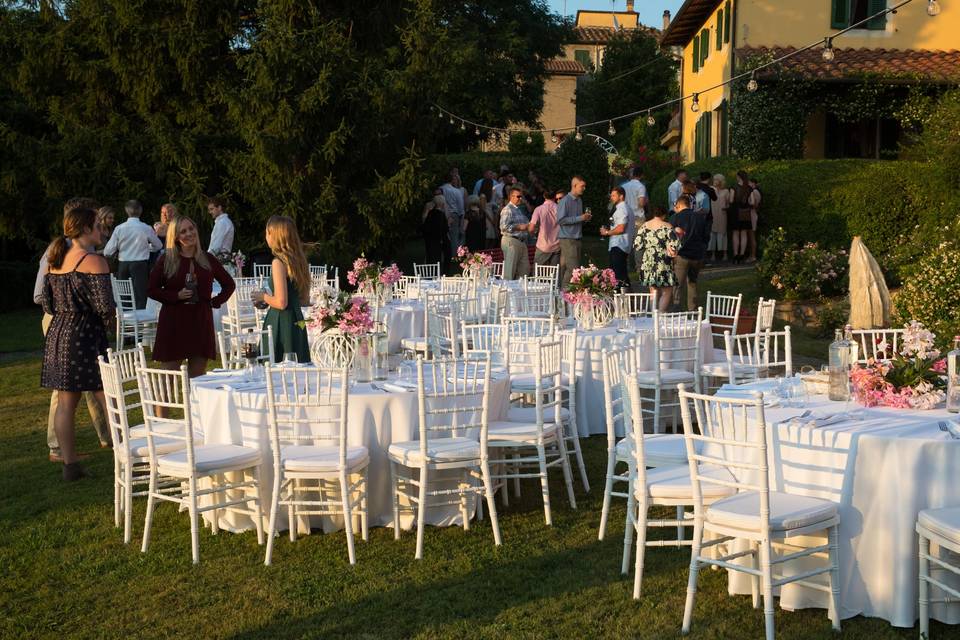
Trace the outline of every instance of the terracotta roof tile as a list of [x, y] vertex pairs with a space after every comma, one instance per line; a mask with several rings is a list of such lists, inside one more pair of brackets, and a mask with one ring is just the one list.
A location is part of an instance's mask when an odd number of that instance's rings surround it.
[[545, 61], [545, 69], [548, 75], [582, 75], [586, 73], [586, 70], [581, 63], [575, 60], [563, 59], [553, 59]]
[[[960, 50], [918, 50], [834, 48], [835, 58], [829, 62], [822, 59], [822, 48], [816, 47], [798, 54], [782, 63], [782, 68], [796, 71], [810, 78], [828, 81], [840, 81], [868, 74], [879, 74], [893, 76], [901, 76], [905, 79], [916, 77], [935, 83], [960, 83]], [[778, 57], [797, 49], [790, 48], [744, 47], [737, 50], [738, 59], [745, 60], [756, 55]]]
[[[605, 44], [609, 42], [617, 32], [613, 27], [607, 27], [592, 26], [590, 27], [575, 27], [574, 32], [575, 36], [574, 43], [591, 44]], [[659, 38], [660, 32], [656, 29], [642, 25], [636, 28], [654, 37]], [[624, 31], [633, 31], [633, 28], [625, 28]]]

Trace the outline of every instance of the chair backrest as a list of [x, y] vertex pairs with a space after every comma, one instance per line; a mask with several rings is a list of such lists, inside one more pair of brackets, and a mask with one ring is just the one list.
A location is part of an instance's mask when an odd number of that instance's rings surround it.
[[472, 279], [460, 276], [452, 277], [443, 275], [440, 279], [440, 291], [451, 293], [458, 293], [465, 298], [475, 297], [474, 291], [475, 287], [475, 283]]
[[502, 278], [503, 272], [504, 263], [502, 262], [493, 262], [491, 265], [490, 273], [492, 277]]
[[555, 331], [555, 326], [553, 317], [542, 318], [506, 316], [503, 321], [502, 337], [504, 344], [506, 367], [511, 374], [526, 373], [534, 373], [534, 360], [536, 347], [543, 339], [552, 339]]
[[652, 317], [653, 312], [656, 307], [653, 294], [647, 293], [617, 293], [614, 297], [616, 311], [619, 318], [645, 318]]
[[439, 279], [441, 275], [440, 266], [440, 262], [429, 264], [420, 264], [414, 263], [414, 274], [424, 280], [432, 280]]
[[326, 279], [327, 277], [327, 265], [309, 265], [309, 271], [311, 278], [316, 277]]
[[713, 294], [708, 290], [706, 305], [706, 319], [710, 323], [712, 336], [716, 339], [722, 339], [725, 331], [736, 334], [742, 300], [742, 293], [735, 296]]
[[265, 264], [253, 264], [253, 272], [254, 278], [258, 279], [265, 278], [272, 278], [272, 263]]
[[787, 324], [782, 332], [768, 331], [763, 332], [759, 344], [762, 362], [767, 374], [770, 375], [771, 371], [782, 367], [782, 375], [788, 377], [793, 375], [792, 358], [791, 327]]
[[259, 288], [260, 279], [255, 277], [235, 278], [236, 289], [227, 302], [227, 312], [228, 324], [232, 330], [236, 331], [255, 326], [255, 309], [250, 297], [251, 292]]
[[700, 350], [700, 333], [702, 318], [702, 308], [691, 317], [688, 312], [669, 314], [654, 313], [654, 332], [655, 368], [658, 386], [661, 379], [661, 370], [665, 368], [691, 370], [696, 380], [699, 376]]
[[558, 286], [556, 277], [546, 276], [527, 276], [521, 279], [521, 287], [525, 293], [533, 293], [537, 292], [548, 291], [552, 293], [556, 291]]
[[724, 344], [727, 364], [728, 380], [731, 385], [747, 380], [757, 380], [764, 373], [763, 348], [768, 332], [732, 335], [729, 331], [724, 331]]
[[[155, 438], [178, 440], [184, 443], [188, 467], [190, 475], [198, 475], [195, 462], [195, 449], [190, 398], [190, 387], [187, 366], [182, 366], [177, 370], [163, 370], [147, 368], [145, 358], [137, 371], [140, 395], [150, 460], [152, 465], [156, 465], [157, 458]], [[166, 412], [166, 416], [161, 416], [161, 412]]]
[[447, 305], [437, 305], [427, 308], [427, 343], [432, 357], [443, 356], [459, 357], [458, 330], [460, 323], [460, 310], [458, 302]]
[[635, 345], [632, 340], [628, 344], [611, 350], [603, 349], [602, 354], [602, 364], [604, 400], [608, 446], [612, 448], [616, 445], [616, 430], [618, 423], [622, 424], [625, 432], [629, 433], [631, 426], [624, 422], [626, 413], [625, 398], [623, 397], [624, 377], [629, 373], [635, 373], [633, 365]]
[[111, 440], [116, 454], [123, 447], [129, 447], [130, 440], [128, 416], [128, 410], [125, 393], [120, 380], [119, 366], [107, 361], [100, 355], [98, 361], [103, 388], [108, 425], [110, 430]]
[[[729, 487], [739, 491], [756, 491], [760, 496], [760, 532], [769, 532], [769, 513], [768, 434], [763, 407], [762, 394], [756, 391], [751, 398], [736, 398], [706, 395], [688, 392], [686, 385], [680, 384], [678, 389], [696, 516], [701, 522], [704, 514], [703, 484], [711, 484]], [[729, 475], [715, 472], [722, 469], [728, 471]]]
[[547, 279], [556, 286], [559, 278], [559, 265], [544, 265], [536, 264], [534, 271], [534, 276], [539, 279], [540, 278]]
[[[271, 363], [275, 362], [274, 340], [271, 326], [267, 326], [264, 330], [247, 329], [237, 332], [230, 332], [222, 331], [216, 332], [222, 367], [226, 369], [242, 369], [247, 365], [247, 359], [243, 352], [246, 344], [255, 344], [257, 356], [255, 361], [263, 363]], [[264, 354], [262, 346], [265, 337], [268, 348]]]
[[419, 289], [420, 276], [408, 276], [404, 275], [394, 284], [392, 294], [394, 300], [406, 300], [409, 298], [410, 288], [416, 291], [420, 290]]
[[853, 330], [852, 337], [857, 346], [857, 363], [865, 364], [869, 359], [880, 360], [886, 360], [890, 359], [899, 352], [903, 331], [901, 327], [891, 329], [861, 329]]
[[498, 323], [471, 324], [461, 321], [460, 335], [461, 339], [461, 353], [463, 358], [474, 360], [489, 357], [493, 366], [504, 366], [506, 361], [504, 352], [505, 348], [503, 338], [503, 325]]
[[760, 298], [758, 304], [755, 332], [759, 332], [773, 329], [773, 323], [775, 315], [776, 300]]
[[118, 279], [111, 276], [114, 299], [118, 311], [123, 312], [136, 311], [136, 303], [132, 279]]
[[541, 441], [544, 423], [561, 424], [562, 395], [564, 390], [562, 377], [563, 359], [563, 343], [560, 339], [546, 338], [537, 342], [533, 351], [534, 356], [533, 361], [535, 412], [535, 418], [537, 426], [537, 439]]
[[577, 327], [573, 328], [559, 333], [562, 344], [562, 356], [561, 365], [565, 383], [569, 393], [570, 410], [572, 411], [575, 403], [576, 372], [578, 359], [578, 345], [577, 340], [578, 336]]
[[479, 429], [479, 440], [481, 448], [481, 457], [485, 458], [487, 454], [487, 435], [491, 366], [489, 358], [465, 360], [454, 358], [440, 358], [426, 363], [419, 355], [417, 361], [417, 371], [420, 448], [425, 460], [430, 440], [452, 437], [472, 437], [471, 429]]
[[554, 315], [555, 311], [555, 294], [552, 288], [539, 287], [523, 293], [517, 293], [510, 297], [510, 315], [521, 317], [538, 317], [542, 318]]
[[487, 302], [486, 313], [486, 323], [500, 323], [507, 312], [509, 301], [509, 292], [507, 288], [501, 285], [493, 284], [489, 288], [489, 298]]
[[265, 367], [267, 390], [267, 405], [274, 465], [275, 469], [280, 468], [282, 447], [290, 445], [335, 446], [338, 450], [338, 463], [342, 469], [346, 467], [348, 404], [348, 368], [296, 367], [275, 367], [268, 363]]
[[112, 349], [107, 350], [107, 362], [116, 367], [116, 374], [121, 389], [123, 401], [127, 411], [140, 408], [139, 393], [137, 382], [137, 369], [145, 359], [143, 345], [139, 344], [135, 347], [128, 349], [116, 351]]

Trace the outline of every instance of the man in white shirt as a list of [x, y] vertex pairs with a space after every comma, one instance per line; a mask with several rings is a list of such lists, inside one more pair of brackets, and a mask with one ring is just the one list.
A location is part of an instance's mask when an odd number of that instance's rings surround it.
[[630, 214], [627, 239], [630, 247], [632, 248], [637, 226], [645, 221], [645, 211], [648, 199], [646, 188], [641, 179], [644, 173], [640, 167], [633, 167], [631, 170], [631, 179], [622, 185], [625, 193], [625, 202]]
[[225, 209], [226, 202], [220, 198], [215, 197], [209, 199], [207, 205], [208, 213], [214, 218], [214, 226], [211, 234], [211, 238], [207, 249], [211, 254], [216, 255], [221, 252], [231, 252], [233, 246], [235, 231], [234, 225], [230, 219]]
[[628, 263], [628, 257], [630, 252], [629, 235], [629, 223], [631, 215], [625, 200], [626, 192], [624, 187], [615, 187], [610, 193], [610, 201], [614, 206], [614, 210], [610, 220], [610, 226], [601, 226], [600, 235], [609, 238], [608, 249], [610, 267], [616, 275], [618, 288], [629, 291], [630, 286]]
[[116, 227], [104, 249], [104, 256], [118, 255], [118, 263], [117, 279], [132, 279], [136, 308], [143, 309], [146, 305], [150, 253], [159, 251], [163, 246], [152, 227], [140, 221], [142, 206], [138, 200], [129, 200], [124, 207], [129, 219]]
[[668, 187], [668, 210], [672, 211], [677, 200], [682, 193], [682, 184], [688, 180], [688, 172], [684, 169], [677, 169], [675, 173], [675, 179]]
[[489, 179], [494, 182], [496, 181], [496, 173], [492, 170], [485, 170], [481, 178], [476, 181], [472, 191], [472, 195], [479, 195], [480, 189], [484, 180]]
[[462, 188], [458, 169], [451, 168], [447, 182], [440, 187], [446, 203], [449, 229], [449, 234], [452, 256], [457, 250], [463, 243], [463, 220], [466, 209], [466, 190]]

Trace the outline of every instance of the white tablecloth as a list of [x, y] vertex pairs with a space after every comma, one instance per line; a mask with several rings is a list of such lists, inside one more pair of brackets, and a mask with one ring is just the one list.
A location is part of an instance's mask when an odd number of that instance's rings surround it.
[[[392, 525], [391, 482], [387, 451], [391, 443], [418, 439], [418, 405], [416, 392], [387, 392], [376, 390], [368, 384], [358, 384], [350, 390], [348, 405], [348, 446], [364, 445], [369, 450], [368, 483], [369, 526]], [[249, 389], [237, 384], [243, 379], [234, 374], [209, 374], [192, 380], [192, 402], [196, 433], [208, 444], [221, 443], [237, 444], [259, 448], [263, 453], [260, 478], [264, 512], [267, 517], [272, 493], [273, 471], [265, 386]], [[489, 412], [491, 420], [503, 419], [508, 407], [507, 379], [493, 379]], [[434, 525], [445, 526], [460, 523], [459, 510], [455, 507], [428, 508], [427, 522]], [[220, 527], [232, 531], [243, 531], [253, 527], [253, 522], [245, 516], [231, 514], [220, 518]], [[319, 526], [328, 531], [341, 528], [341, 519], [322, 518], [321, 522], [313, 521], [313, 526]], [[413, 517], [402, 513], [401, 526], [407, 530], [413, 525]], [[240, 386], [242, 390], [224, 389], [224, 383]], [[285, 517], [278, 517], [278, 526], [285, 528], [287, 524]]]
[[[617, 320], [607, 327], [590, 331], [577, 330], [578, 348], [576, 402], [578, 431], [583, 436], [606, 433], [606, 415], [604, 399], [602, 353], [604, 349], [610, 350], [620, 348], [635, 339], [641, 352], [641, 368], [647, 370], [654, 369], [654, 340], [652, 319], [638, 319], [633, 321], [634, 330], [622, 331], [617, 328]], [[713, 362], [713, 354], [709, 322], [703, 322], [701, 329], [701, 341], [702, 362]], [[617, 436], [624, 436], [622, 425], [617, 425]]]
[[[854, 404], [831, 402], [824, 396], [814, 396], [803, 408], [766, 408], [766, 421], [773, 426], [770, 452], [771, 489], [829, 499], [839, 504], [840, 609], [843, 619], [859, 615], [883, 618], [898, 627], [913, 627], [918, 616], [918, 539], [915, 528], [919, 510], [960, 505], [960, 443], [938, 429], [937, 421], [956, 416], [943, 410], [921, 411], [873, 408], [857, 412], [862, 418], [814, 428], [794, 422], [783, 422], [809, 408], [822, 415], [861, 407]], [[782, 589], [780, 605], [786, 609], [827, 606], [826, 593], [790, 584]], [[960, 623], [960, 605], [936, 605], [931, 606], [931, 617], [950, 624]], [[750, 581], [741, 574], [731, 574], [731, 592], [750, 593]], [[959, 587], [960, 580], [947, 580]]]

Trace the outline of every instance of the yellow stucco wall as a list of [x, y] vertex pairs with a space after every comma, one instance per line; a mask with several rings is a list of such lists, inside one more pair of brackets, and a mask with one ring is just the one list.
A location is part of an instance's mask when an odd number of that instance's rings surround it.
[[[575, 97], [576, 85], [576, 76], [556, 75], [547, 77], [544, 87], [544, 107], [540, 118], [543, 128], [550, 129], [566, 128], [576, 126], [576, 105], [573, 101]], [[549, 134], [545, 136], [546, 140], [547, 150], [551, 150]]]

